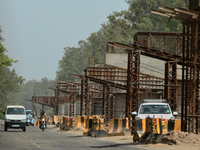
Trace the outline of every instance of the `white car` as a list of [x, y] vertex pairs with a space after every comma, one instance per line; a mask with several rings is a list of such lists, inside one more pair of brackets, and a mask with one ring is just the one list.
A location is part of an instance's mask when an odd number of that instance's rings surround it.
[[144, 99], [139, 108], [138, 114], [137, 112], [131, 112], [133, 113], [131, 114], [136, 116], [136, 119], [143, 119], [149, 116], [149, 117], [154, 118], [152, 117], [157, 118], [174, 119], [174, 116], [179, 114], [177, 112], [173, 112], [173, 114], [169, 105], [165, 99]]
[[26, 117], [25, 108], [24, 106], [16, 105], [10, 105], [8, 106], [7, 107], [5, 113], [4, 111], [5, 116], [4, 131], [7, 131], [8, 128], [12, 128], [17, 129], [21, 128], [25, 133], [26, 131]]

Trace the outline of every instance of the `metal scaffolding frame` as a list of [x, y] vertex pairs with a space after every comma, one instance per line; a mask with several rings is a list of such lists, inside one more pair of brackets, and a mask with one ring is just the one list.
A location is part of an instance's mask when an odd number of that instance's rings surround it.
[[128, 57], [127, 82], [126, 99], [126, 116], [128, 116], [129, 120], [129, 126], [131, 130], [131, 134], [132, 133], [136, 130], [134, 130], [135, 124], [135, 119], [131, 117], [131, 112], [136, 111], [138, 111], [139, 95], [140, 88], [139, 90], [140, 76], [140, 53], [131, 51], [128, 53]]
[[112, 89], [112, 88], [109, 84], [107, 85], [103, 85], [103, 97], [104, 95], [103, 100], [103, 114], [105, 117], [105, 123], [107, 123], [111, 120], [109, 119], [114, 119], [114, 99]]
[[164, 96], [167, 101], [171, 107], [172, 112], [173, 111], [177, 111], [177, 62], [175, 61], [167, 61], [169, 62], [165, 63], [165, 91]]
[[199, 86], [199, 75], [200, 71], [199, 67], [200, 63], [200, 51], [198, 47], [200, 46], [199, 37], [199, 13], [196, 11], [191, 10], [179, 7], [173, 8], [168, 7], [164, 6], [160, 6], [159, 8], [163, 11], [152, 9], [152, 13], [156, 14], [170, 18], [172, 18], [183, 21], [182, 22], [183, 27], [182, 54], [182, 60], [181, 58], [182, 66], [182, 92], [181, 111], [181, 115], [182, 131], [195, 133], [199, 133], [200, 111]]

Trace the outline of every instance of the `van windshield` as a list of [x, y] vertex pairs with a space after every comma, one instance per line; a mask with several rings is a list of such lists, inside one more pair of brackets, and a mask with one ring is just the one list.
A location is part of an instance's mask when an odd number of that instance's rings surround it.
[[8, 108], [7, 110], [7, 114], [12, 115], [21, 114], [19, 115], [24, 115], [25, 113], [24, 109], [22, 108]]

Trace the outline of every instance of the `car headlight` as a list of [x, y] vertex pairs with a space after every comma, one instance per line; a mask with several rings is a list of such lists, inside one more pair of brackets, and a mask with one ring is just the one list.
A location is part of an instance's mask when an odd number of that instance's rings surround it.
[[26, 122], [26, 119], [22, 119], [21, 122]]
[[10, 122], [10, 119], [5, 119], [5, 121]]

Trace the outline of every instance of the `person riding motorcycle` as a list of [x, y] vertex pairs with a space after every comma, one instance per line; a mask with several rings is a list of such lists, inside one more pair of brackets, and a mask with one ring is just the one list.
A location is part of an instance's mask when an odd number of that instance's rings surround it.
[[[45, 121], [47, 116], [44, 110], [42, 108], [40, 111], [39, 117], [38, 120], [39, 118], [40, 127], [41, 129], [41, 121], [44, 117], [45, 119]], [[45, 122], [45, 127], [46, 125], [46, 120]]]

